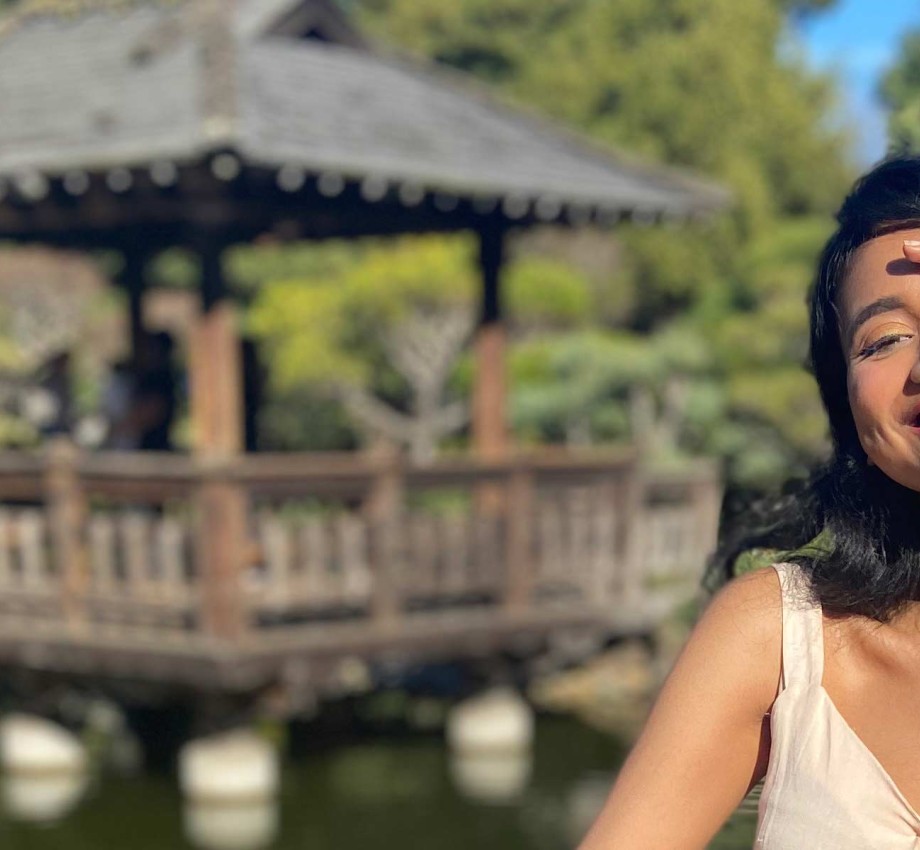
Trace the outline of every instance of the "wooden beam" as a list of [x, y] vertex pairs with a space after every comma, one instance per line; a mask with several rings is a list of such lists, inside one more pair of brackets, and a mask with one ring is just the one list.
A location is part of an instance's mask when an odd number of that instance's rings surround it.
[[[334, 200], [323, 196], [311, 176], [299, 192], [284, 192], [276, 186], [277, 168], [257, 167], [245, 163], [231, 190], [213, 174], [208, 160], [180, 166], [175, 185], [165, 188], [153, 182], [147, 169], [132, 170], [133, 188], [121, 194], [110, 191], [98, 174], [90, 174], [91, 187], [77, 198], [65, 193], [57, 179], [52, 179], [52, 190], [46, 198], [32, 203], [0, 202], [0, 238], [21, 241], [34, 241], [72, 248], [120, 248], [128, 242], [141, 242], [161, 249], [182, 244], [194, 249], [199, 227], [220, 228], [225, 240], [240, 243], [270, 232], [285, 239], [349, 238], [406, 233], [449, 232], [479, 228], [494, 221], [477, 212], [472, 201], [462, 198], [453, 210], [440, 209], [430, 197], [408, 208], [397, 200], [396, 194], [371, 205], [362, 198], [358, 184], [350, 183]], [[534, 223], [527, 219], [515, 221], [516, 228]]]
[[215, 243], [206, 243], [199, 248], [201, 264], [201, 310], [192, 327], [189, 339], [189, 372], [193, 452], [201, 457], [232, 457], [243, 451], [244, 445], [242, 372], [241, 349], [233, 306], [227, 296], [222, 267], [222, 246]]

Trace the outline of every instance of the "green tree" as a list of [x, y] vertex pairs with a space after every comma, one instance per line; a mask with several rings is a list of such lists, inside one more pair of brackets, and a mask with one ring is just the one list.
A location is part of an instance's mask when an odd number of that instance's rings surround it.
[[[807, 463], [823, 450], [824, 425], [814, 386], [800, 367], [806, 339], [803, 299], [818, 247], [851, 174], [845, 134], [828, 119], [836, 96], [831, 81], [808, 70], [785, 41], [790, 20], [828, 8], [834, 0], [624, 0], [340, 0], [378, 38], [473, 74], [502, 97], [580, 130], [605, 144], [709, 175], [732, 189], [736, 200], [731, 213], [712, 223], [671, 228], [621, 228], [617, 261], [586, 272], [579, 260], [522, 246], [507, 275], [513, 334], [511, 360], [514, 424], [527, 439], [576, 442], [643, 437], [655, 453], [704, 452], [727, 458], [735, 482], [761, 484]], [[462, 346], [471, 326], [476, 285], [470, 242], [432, 239], [381, 245], [246, 249], [235, 253], [231, 266], [241, 292], [252, 298], [251, 324], [269, 348], [274, 391], [312, 414], [280, 419], [321, 422], [309, 437], [323, 445], [350, 440], [340, 405], [363, 436], [398, 431], [422, 456], [462, 424], [472, 368]], [[425, 390], [396, 344], [449, 325], [451, 315], [464, 333], [435, 335], [438, 342], [456, 341]]]
[[812, 73], [779, 49], [786, 30], [785, 4], [770, 0], [658, 0], [625, 0], [615, 3], [596, 3], [589, 0], [459, 0], [451, 3], [417, 0], [361, 0], [362, 19], [378, 36], [480, 77], [511, 98], [584, 130], [597, 138], [656, 159], [701, 170], [727, 181], [738, 194], [740, 209], [755, 217], [771, 209], [794, 212], [828, 208], [837, 198], [846, 169], [841, 137], [818, 118], [827, 114], [834, 94], [826, 79]]
[[889, 145], [896, 150], [920, 151], [920, 30], [906, 34], [901, 43], [897, 60], [884, 77], [880, 86], [880, 94], [882, 101], [889, 111], [888, 124]]
[[830, 215], [852, 177], [847, 134], [829, 120], [837, 96], [831, 79], [808, 70], [786, 43], [790, 17], [815, 13], [832, 4], [752, 0], [626, 0], [612, 4], [585, 0], [461, 0], [448, 4], [419, 0], [355, 0], [364, 23], [380, 37], [477, 76], [504, 96], [621, 149], [711, 175], [732, 189], [736, 201], [729, 215], [708, 224], [669, 228], [621, 228], [616, 234], [624, 249], [616, 267], [607, 270], [618, 305], [615, 318], [598, 309], [594, 325], [568, 340], [564, 335], [533, 341], [512, 355], [515, 423], [535, 440], [650, 435], [657, 454], [674, 449], [715, 454], [728, 460], [731, 479], [744, 485], [769, 483], [811, 462], [825, 450], [825, 426], [815, 386], [801, 367], [807, 338], [804, 298], [818, 250], [831, 225]]
[[[479, 285], [472, 238], [415, 237], [363, 245], [344, 262], [338, 243], [313, 252], [313, 272], [267, 284], [258, 293], [250, 311], [250, 327], [269, 348], [277, 390], [308, 389], [342, 404], [366, 441], [382, 438], [407, 445], [416, 460], [430, 460], [441, 440], [460, 430], [468, 421], [469, 364], [462, 359], [474, 329]], [[525, 335], [584, 321], [592, 312], [590, 288], [585, 278], [560, 262], [527, 257], [510, 265], [507, 296], [518, 334]], [[247, 265], [241, 255], [234, 264]]]

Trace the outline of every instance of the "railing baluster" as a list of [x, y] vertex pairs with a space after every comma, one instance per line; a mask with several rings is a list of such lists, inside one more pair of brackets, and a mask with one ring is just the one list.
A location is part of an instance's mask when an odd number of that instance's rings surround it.
[[39, 509], [25, 509], [17, 513], [17, 547], [19, 558], [21, 584], [23, 588], [34, 590], [46, 589], [49, 585], [49, 567], [46, 557], [44, 515]]
[[506, 521], [506, 582], [503, 607], [514, 612], [526, 608], [530, 600], [534, 579], [534, 565], [532, 539], [534, 484], [532, 471], [523, 465], [517, 465], [512, 472], [507, 492]]
[[365, 509], [374, 530], [372, 616], [378, 624], [388, 627], [392, 626], [399, 618], [402, 601], [402, 583], [404, 579], [402, 559], [402, 536], [406, 532], [404, 497], [405, 483], [402, 463], [399, 455], [393, 454], [382, 462]]
[[312, 608], [318, 608], [327, 601], [329, 594], [329, 583], [330, 552], [327, 543], [324, 517], [311, 515], [302, 520], [299, 531], [301, 567], [301, 598]]
[[444, 590], [450, 594], [454, 594], [468, 592], [469, 584], [467, 577], [469, 566], [468, 514], [464, 513], [460, 515], [449, 514], [440, 518], [440, 543], [444, 550]]
[[71, 626], [79, 625], [86, 620], [85, 599], [87, 576], [87, 557], [83, 534], [87, 511], [85, 496], [81, 488], [77, 468], [78, 450], [68, 439], [62, 438], [51, 442], [48, 449], [46, 478], [52, 559], [57, 577], [65, 620]]
[[88, 528], [90, 567], [90, 587], [93, 592], [108, 593], [114, 592], [117, 586], [116, 575], [116, 529], [114, 519], [108, 514], [98, 514], [91, 517]]
[[537, 512], [539, 532], [538, 580], [544, 583], [550, 583], [554, 581], [559, 569], [559, 565], [565, 562], [563, 554], [563, 531], [561, 523], [561, 508], [563, 503], [556, 492], [547, 490], [537, 501], [539, 507]]
[[590, 580], [583, 585], [581, 589], [587, 601], [602, 606], [608, 603], [610, 597], [611, 577], [616, 561], [616, 520], [615, 513], [616, 495], [614, 483], [609, 481], [603, 483], [593, 491], [591, 510], [593, 533], [592, 537], [593, 545]]
[[185, 530], [179, 521], [172, 517], [162, 517], [157, 526], [157, 557], [159, 569], [159, 584], [163, 596], [171, 601], [186, 603], [188, 595], [185, 574]]
[[281, 609], [292, 602], [292, 556], [290, 534], [282, 520], [270, 513], [263, 513], [258, 520], [264, 555], [264, 578], [266, 592], [262, 596], [264, 601], [274, 608]]
[[148, 591], [151, 581], [151, 545], [152, 541], [149, 528], [150, 518], [142, 510], [132, 509], [121, 514], [121, 534], [125, 571], [125, 582], [123, 588], [129, 598], [141, 600]]
[[370, 595], [371, 583], [365, 555], [365, 537], [366, 533], [365, 524], [353, 515], [348, 513], [343, 513], [336, 518], [336, 529], [343, 573], [342, 591], [346, 602], [353, 605], [363, 605]]
[[[69, 606], [100, 623], [110, 621], [129, 639], [176, 634], [190, 646], [212, 644], [188, 630], [199, 624], [208, 637], [231, 641], [245, 634], [251, 619], [242, 576], [256, 549], [267, 566], [262, 590], [250, 596], [279, 616], [259, 620], [259, 627], [281, 646], [296, 632], [357, 634], [365, 628], [369, 642], [407, 623], [407, 635], [422, 631], [442, 613], [448, 621], [475, 610], [475, 620], [503, 619], [531, 628], [570, 618], [601, 623], [621, 616], [642, 617], [644, 603], [697, 571], [714, 539], [720, 487], [712, 469], [648, 473], [627, 457], [551, 455], [483, 462], [448, 457], [425, 467], [404, 467], [398, 456], [245, 456], [201, 461], [177, 456], [104, 453], [67, 457], [0, 456], [0, 499], [38, 503], [46, 487], [47, 507], [0, 509], [0, 586], [7, 590], [4, 609], [58, 627], [60, 612]], [[464, 492], [468, 497], [455, 513], [437, 511], [455, 500], [428, 499], [407, 518], [406, 493]], [[249, 544], [252, 502], [271, 506], [271, 516], [259, 518], [259, 546]], [[75, 519], [91, 500], [95, 512], [82, 529]], [[503, 495], [500, 509], [481, 496], [485, 491]], [[128, 520], [133, 531], [122, 528], [125, 511], [148, 512]]]
[[618, 603], [627, 606], [636, 606], [642, 603], [642, 589], [647, 572], [647, 554], [646, 549], [654, 543], [654, 535], [649, 534], [648, 509], [646, 502], [647, 493], [644, 469], [640, 465], [635, 468], [627, 484], [627, 490], [624, 502], [625, 521], [622, 526], [625, 533], [624, 550], [625, 556], [621, 565], [620, 597]]
[[12, 523], [9, 510], [0, 510], [0, 587], [9, 588], [11, 585], [13, 577], [12, 568]]

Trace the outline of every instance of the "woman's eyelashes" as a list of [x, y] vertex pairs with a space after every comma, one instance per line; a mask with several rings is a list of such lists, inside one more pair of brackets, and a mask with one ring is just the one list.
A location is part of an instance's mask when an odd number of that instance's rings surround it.
[[861, 349], [857, 354], [857, 358], [864, 359], [883, 352], [893, 347], [901, 341], [913, 339], [914, 334], [904, 333], [890, 333], [883, 336]]

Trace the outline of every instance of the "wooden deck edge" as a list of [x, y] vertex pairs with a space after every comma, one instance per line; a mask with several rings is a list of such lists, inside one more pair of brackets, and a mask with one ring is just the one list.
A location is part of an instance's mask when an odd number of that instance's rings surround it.
[[357, 659], [368, 664], [416, 664], [428, 661], [483, 657], [498, 651], [526, 653], [539, 651], [541, 644], [560, 631], [586, 631], [610, 638], [651, 632], [661, 615], [652, 605], [614, 613], [581, 607], [528, 612], [478, 611], [416, 614], [390, 627], [368, 623], [306, 624], [262, 629], [236, 642], [218, 641], [197, 635], [89, 631], [74, 632], [57, 623], [43, 623], [40, 628], [13, 620], [0, 621], [0, 665], [80, 677], [119, 678], [196, 690], [214, 689], [240, 693], [267, 688], [294, 675], [304, 679], [326, 679], [329, 670], [344, 661]]

